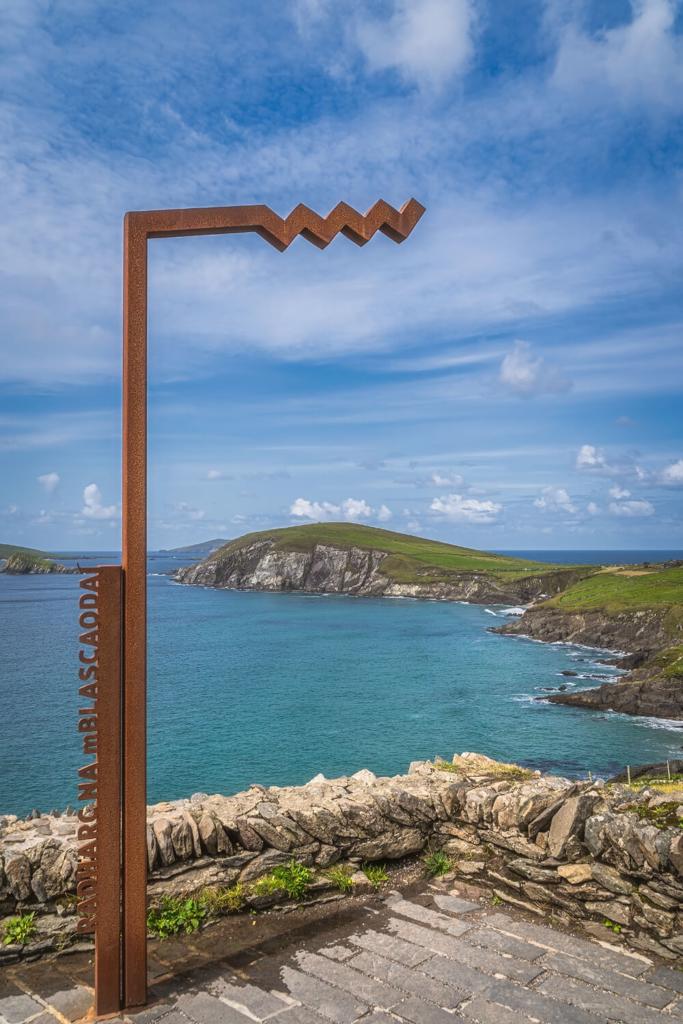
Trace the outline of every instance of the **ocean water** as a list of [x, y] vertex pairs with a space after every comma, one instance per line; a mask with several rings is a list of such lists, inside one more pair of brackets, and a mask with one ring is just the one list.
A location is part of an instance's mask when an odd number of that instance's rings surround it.
[[[487, 628], [505, 621], [506, 609], [450, 603], [222, 591], [177, 585], [164, 573], [184, 560], [152, 555], [149, 564], [150, 643], [149, 666], [149, 797], [151, 802], [203, 792], [235, 792], [250, 784], [301, 784], [320, 771], [331, 777], [367, 767], [382, 774], [405, 771], [410, 761], [472, 750], [573, 776], [612, 773], [623, 766], [681, 756], [683, 725], [539, 703], [534, 699], [559, 686], [597, 685], [618, 672], [600, 663], [605, 654], [584, 648], [492, 635]], [[26, 813], [34, 807], [44, 811], [74, 803], [79, 752], [75, 728], [77, 715], [77, 576], [0, 576], [0, 705], [4, 720], [0, 736], [0, 813]], [[101, 554], [88, 562], [118, 560]]]

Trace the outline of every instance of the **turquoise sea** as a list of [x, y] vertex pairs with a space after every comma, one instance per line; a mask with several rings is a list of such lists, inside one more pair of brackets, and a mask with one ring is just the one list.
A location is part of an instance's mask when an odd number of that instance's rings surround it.
[[[534, 699], [559, 686], [595, 685], [616, 671], [602, 664], [600, 651], [492, 635], [487, 628], [505, 620], [505, 608], [402, 600], [232, 592], [177, 585], [164, 573], [187, 560], [154, 554], [150, 558], [149, 801], [187, 796], [197, 791], [232, 793], [250, 784], [300, 784], [319, 772], [332, 777], [366, 767], [383, 774], [404, 771], [412, 760], [472, 750], [569, 775], [612, 773], [623, 766], [681, 756], [683, 724], [584, 711], [538, 702]], [[44, 811], [74, 803], [79, 752], [75, 728], [77, 713], [77, 576], [0, 576], [0, 705], [4, 720], [0, 736], [0, 813], [25, 814], [34, 808]], [[555, 561], [623, 561], [625, 553], [526, 553]], [[660, 560], [664, 554], [640, 552], [629, 560]], [[80, 563], [119, 560], [100, 554]], [[578, 676], [562, 677], [562, 670], [577, 672]]]

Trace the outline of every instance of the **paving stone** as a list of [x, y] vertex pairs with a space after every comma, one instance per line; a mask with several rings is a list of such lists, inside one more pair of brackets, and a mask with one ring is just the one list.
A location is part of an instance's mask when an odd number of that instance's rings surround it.
[[390, 910], [395, 913], [455, 936], [459, 936], [469, 930], [473, 925], [458, 920], [418, 904], [396, 899], [388, 902]]
[[674, 999], [674, 993], [649, 982], [635, 979], [603, 968], [600, 964], [591, 963], [560, 952], [546, 957], [544, 963], [548, 969], [571, 977], [660, 1009], [668, 1005]]
[[432, 957], [420, 966], [421, 971], [467, 994], [467, 996], [484, 991], [492, 979], [488, 976], [479, 971], [441, 956], [437, 955]]
[[332, 961], [313, 953], [304, 952], [297, 955], [297, 963], [302, 970], [354, 995], [372, 1007], [390, 1009], [403, 999], [403, 993], [383, 982], [359, 973], [345, 964]]
[[451, 1013], [431, 1004], [425, 1002], [415, 997], [409, 997], [392, 1011], [405, 1021], [409, 1021], [413, 1024], [451, 1024], [455, 1021], [464, 1019], [457, 1013]]
[[482, 927], [473, 930], [467, 934], [467, 940], [475, 944], [496, 950], [503, 953], [507, 953], [518, 958], [532, 962], [545, 954], [544, 948], [526, 941], [486, 927]]
[[605, 1024], [605, 1017], [599, 1017], [580, 1008], [557, 1001], [540, 993], [504, 980], [495, 979], [487, 983], [482, 994], [490, 1001], [531, 1016], [546, 1024]]
[[[219, 999], [206, 993], [201, 993], [183, 995], [178, 999], [177, 1008], [188, 1017], [199, 1024], [244, 1024], [248, 1021], [253, 1019], [229, 1006]], [[172, 1013], [163, 1018], [164, 1024], [180, 1024], [180, 1021], [172, 1021], [169, 1019], [176, 1014]], [[185, 1020], [179, 1013], [181, 1022]]]
[[276, 1018], [277, 1024], [330, 1024], [323, 1017], [306, 1007], [302, 1006], [295, 1006], [286, 1010]]
[[442, 910], [454, 914], [468, 913], [474, 911], [481, 911], [484, 909], [481, 903], [466, 900], [460, 897], [454, 896], [450, 894], [434, 895], [434, 903]]
[[533, 924], [526, 921], [514, 920], [507, 915], [495, 914], [486, 919], [488, 926], [525, 938], [551, 949], [564, 952], [592, 961], [599, 958], [602, 965], [638, 977], [650, 967], [651, 963], [634, 956], [608, 949], [596, 943], [581, 939], [542, 925]]
[[88, 1012], [94, 1005], [94, 992], [83, 986], [77, 986], [72, 988], [58, 991], [46, 998], [49, 1005], [70, 1021], [75, 1021], [85, 1017]]
[[396, 937], [374, 931], [369, 931], [362, 934], [350, 936], [350, 941], [357, 946], [378, 953], [407, 966], [413, 967], [428, 959], [431, 955], [429, 951]]
[[655, 1009], [644, 1006], [613, 993], [595, 989], [581, 982], [553, 975], [544, 980], [538, 987], [539, 992], [601, 1016], [609, 1020], [615, 1020], [623, 1024], [662, 1024], [662, 1020], [671, 1019], [669, 1015], [665, 1017]]
[[349, 964], [357, 970], [396, 986], [405, 992], [414, 995], [448, 1009], [455, 1009], [466, 997], [465, 991], [446, 985], [439, 981], [422, 973], [391, 961], [378, 954], [364, 951], [352, 959]]
[[288, 1004], [285, 1000], [271, 993], [252, 984], [244, 983], [235, 983], [231, 975], [229, 980], [222, 977], [215, 978], [207, 987], [208, 992], [243, 1013], [250, 1015], [259, 1021], [263, 1021], [285, 1009]]
[[660, 966], [648, 972], [647, 977], [642, 979], [669, 989], [676, 992], [683, 993], [683, 971]]
[[509, 957], [504, 956], [493, 951], [474, 946], [465, 940], [445, 935], [420, 926], [392, 919], [388, 925], [403, 938], [416, 943], [468, 966], [473, 967], [491, 974], [502, 974], [526, 984], [540, 974], [543, 968]]
[[39, 1003], [30, 996], [18, 990], [17, 991], [0, 999], [0, 1016], [4, 1018], [9, 1024], [18, 1024], [31, 1017], [35, 1016], [44, 1010], [44, 1006]]
[[342, 961], [348, 960], [355, 955], [355, 950], [338, 945], [334, 945], [321, 948], [319, 952], [335, 960]]
[[475, 996], [466, 1006], [462, 1007], [460, 1011], [463, 1017], [475, 1020], [481, 1024], [529, 1024], [529, 1017], [525, 1014], [521, 1014], [498, 1003], [493, 1003], [480, 996]]
[[293, 997], [312, 1009], [340, 1024], [350, 1024], [368, 1010], [368, 1006], [347, 993], [334, 988], [321, 980], [288, 967], [282, 967], [281, 976]]

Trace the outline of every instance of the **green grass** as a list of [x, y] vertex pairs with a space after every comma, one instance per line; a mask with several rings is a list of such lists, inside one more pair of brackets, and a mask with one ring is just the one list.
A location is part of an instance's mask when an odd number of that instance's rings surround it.
[[452, 860], [444, 851], [438, 850], [434, 850], [426, 853], [423, 860], [427, 874], [431, 877], [436, 877], [444, 875], [451, 871], [453, 866]]
[[384, 864], [372, 864], [368, 863], [362, 865], [362, 870], [371, 885], [374, 889], [378, 889], [383, 885], [389, 881], [389, 874]]
[[219, 916], [223, 914], [236, 913], [244, 906], [246, 899], [246, 891], [244, 885], [239, 882], [229, 887], [214, 886], [203, 890], [199, 897], [199, 901], [206, 912], [208, 916]]
[[683, 645], [679, 644], [666, 649], [658, 654], [654, 660], [655, 664], [661, 669], [661, 674], [667, 678], [676, 679], [683, 679]]
[[352, 869], [348, 866], [340, 866], [329, 868], [326, 872], [326, 876], [335, 886], [340, 892], [345, 893], [350, 892], [353, 888], [354, 883], [352, 877]]
[[290, 899], [300, 899], [305, 893], [310, 883], [313, 879], [313, 873], [309, 868], [292, 858], [288, 864], [277, 866], [273, 871], [259, 879], [252, 887], [253, 894], [257, 896], [270, 895], [277, 892], [284, 892]]
[[431, 582], [447, 577], [449, 573], [468, 571], [501, 574], [510, 578], [516, 578], [532, 573], [556, 571], [563, 567], [480, 551], [382, 529], [350, 523], [318, 523], [247, 534], [225, 545], [217, 555], [228, 554], [257, 541], [270, 539], [274, 541], [274, 550], [310, 552], [318, 543], [344, 548], [356, 547], [366, 550], [379, 550], [387, 552], [389, 556], [383, 564], [383, 570], [399, 582]]
[[12, 945], [16, 944], [25, 945], [35, 935], [37, 928], [35, 923], [36, 913], [32, 912], [9, 918], [4, 924], [2, 941], [4, 945]]
[[36, 549], [7, 544], [0, 544], [0, 558], [4, 559], [16, 554], [26, 555], [36, 558], [47, 557], [46, 552]]
[[163, 939], [182, 933], [190, 934], [198, 930], [206, 916], [207, 911], [200, 901], [196, 899], [181, 899], [168, 896], [163, 896], [159, 906], [150, 909], [147, 918], [147, 927], [149, 932], [156, 937]]
[[676, 801], [670, 801], [655, 807], [650, 807], [644, 804], [634, 804], [627, 807], [626, 810], [634, 812], [640, 820], [650, 823], [661, 829], [672, 827], [677, 828], [683, 828], [683, 819], [678, 812], [679, 803]]
[[[664, 608], [683, 605], [683, 568], [641, 570], [633, 567], [599, 572], [574, 584], [558, 595], [545, 602], [544, 607], [556, 607], [566, 611], [602, 610], [608, 612], [615, 612], [656, 607]], [[645, 575], [631, 575], [633, 571], [642, 571]]]

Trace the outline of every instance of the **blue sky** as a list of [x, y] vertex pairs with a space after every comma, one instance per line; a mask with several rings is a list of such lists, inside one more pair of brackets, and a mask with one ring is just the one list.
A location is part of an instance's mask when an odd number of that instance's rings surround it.
[[284, 215], [301, 200], [324, 214], [341, 199], [364, 211], [380, 196], [397, 206], [415, 195], [428, 209], [412, 237], [400, 247], [380, 235], [360, 250], [341, 237], [322, 253], [300, 238], [282, 255], [253, 236], [151, 242], [150, 543], [155, 548], [319, 519], [348, 519], [486, 548], [675, 548], [682, 544], [683, 446], [683, 295], [683, 6], [675, 0], [315, 0], [134, 3], [123, 0], [10, 0], [0, 15], [0, 172], [4, 210], [0, 241], [1, 377], [0, 430], [0, 539], [50, 549], [116, 549], [120, 530], [120, 361], [121, 219], [127, 209], [265, 202]]

